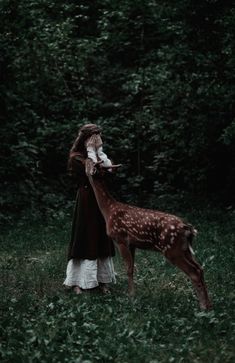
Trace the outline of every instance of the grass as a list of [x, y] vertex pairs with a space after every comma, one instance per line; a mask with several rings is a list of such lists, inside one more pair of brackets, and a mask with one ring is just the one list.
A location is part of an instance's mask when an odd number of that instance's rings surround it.
[[96, 293], [85, 293], [79, 296], [66, 292], [62, 286], [66, 265], [66, 253], [70, 232], [70, 221], [62, 220], [50, 222], [19, 221], [14, 227], [6, 228], [1, 237], [0, 254], [1, 272], [0, 307], [1, 311], [0, 330], [0, 359], [1, 363], [56, 362], [84, 363], [97, 362], [133, 363], [184, 362], [204, 362], [223, 363], [235, 361], [234, 340], [234, 262], [235, 216], [233, 211], [195, 211], [186, 217], [198, 228], [199, 232], [195, 245], [197, 258], [204, 266], [206, 282], [215, 307], [211, 312], [200, 312], [190, 284], [185, 275], [167, 263], [160, 254], [147, 251], [137, 251], [135, 277], [137, 288], [136, 297], [131, 299], [127, 296], [127, 282], [124, 266], [118, 254], [114, 260], [117, 275], [117, 284], [112, 287], [112, 294], [107, 296]]

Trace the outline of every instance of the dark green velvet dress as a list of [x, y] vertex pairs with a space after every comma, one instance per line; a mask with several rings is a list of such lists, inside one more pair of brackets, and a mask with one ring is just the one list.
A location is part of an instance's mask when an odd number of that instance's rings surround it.
[[105, 221], [99, 209], [93, 190], [85, 173], [84, 160], [82, 156], [77, 156], [72, 159], [75, 180], [78, 185], [78, 189], [73, 217], [72, 231], [68, 254], [68, 260], [73, 258], [80, 259], [87, 259], [94, 260], [98, 258], [104, 258], [114, 256], [115, 252], [113, 241], [107, 236]]

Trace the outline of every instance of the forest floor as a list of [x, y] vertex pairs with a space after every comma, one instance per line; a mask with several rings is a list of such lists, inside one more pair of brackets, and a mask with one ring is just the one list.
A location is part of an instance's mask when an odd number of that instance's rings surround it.
[[205, 277], [214, 307], [209, 313], [200, 311], [190, 283], [184, 274], [172, 266], [159, 254], [148, 251], [137, 251], [135, 279], [137, 289], [135, 298], [129, 298], [127, 294], [127, 280], [123, 263], [117, 252], [114, 262], [117, 275], [117, 283], [111, 287], [111, 295], [104, 295], [97, 293], [84, 293], [78, 296], [64, 290], [62, 283], [65, 276], [66, 262], [66, 253], [71, 224], [68, 219], [60, 219], [48, 222], [25, 220], [19, 220], [13, 227], [5, 228], [1, 236], [0, 253], [1, 274], [0, 283], [0, 359], [1, 363], [56, 362], [85, 363], [102, 362], [129, 363], [194, 362], [223, 363], [235, 361], [234, 316], [235, 288], [234, 262], [235, 218], [234, 211], [214, 210], [212, 211], [195, 211], [187, 215], [187, 219], [199, 230], [194, 246], [197, 258], [204, 267]]

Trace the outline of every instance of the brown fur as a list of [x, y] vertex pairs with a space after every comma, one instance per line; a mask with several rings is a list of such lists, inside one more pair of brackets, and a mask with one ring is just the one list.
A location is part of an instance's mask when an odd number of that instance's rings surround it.
[[192, 253], [191, 244], [196, 231], [192, 226], [186, 223], [180, 218], [174, 215], [154, 210], [140, 208], [122, 203], [115, 200], [110, 194], [101, 176], [91, 176], [93, 165], [90, 161], [87, 161], [86, 170], [90, 182], [95, 194], [98, 204], [106, 222], [107, 234], [116, 241], [120, 252], [126, 264], [128, 277], [129, 293], [134, 295], [134, 285], [133, 281], [135, 248], [146, 249], [157, 251], [161, 253], [172, 263], [188, 275], [194, 287], [199, 300], [200, 307], [203, 309], [209, 309], [211, 305], [204, 280], [202, 267], [197, 263]]

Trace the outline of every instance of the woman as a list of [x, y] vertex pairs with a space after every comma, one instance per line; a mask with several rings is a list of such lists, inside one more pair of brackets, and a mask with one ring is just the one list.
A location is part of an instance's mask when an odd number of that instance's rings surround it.
[[114, 246], [112, 240], [107, 236], [105, 222], [97, 204], [92, 188], [85, 173], [85, 161], [88, 156], [86, 145], [86, 141], [93, 135], [100, 135], [100, 130], [98, 126], [93, 124], [86, 124], [81, 128], [75, 141], [70, 151], [68, 166], [70, 172], [74, 177], [78, 185], [78, 189], [73, 219], [71, 239], [68, 252], [68, 263], [64, 285], [72, 287], [78, 295], [84, 290], [91, 289], [100, 286], [103, 292], [108, 292], [107, 284], [111, 282], [115, 282], [115, 277], [112, 258], [115, 254]]

